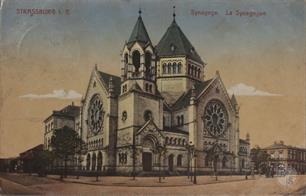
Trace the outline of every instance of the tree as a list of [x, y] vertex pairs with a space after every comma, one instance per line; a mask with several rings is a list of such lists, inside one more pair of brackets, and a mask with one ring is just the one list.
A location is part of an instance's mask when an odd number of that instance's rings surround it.
[[255, 146], [257, 147], [251, 149], [251, 154], [250, 152], [251, 160], [254, 164], [254, 169], [258, 171], [256, 172], [264, 173], [268, 165], [270, 157], [270, 155], [265, 151], [258, 146]]
[[[77, 154], [81, 149], [83, 142], [76, 131], [66, 126], [63, 127], [63, 128], [55, 130], [51, 139], [51, 143], [52, 149], [56, 158], [62, 161], [64, 161], [64, 169], [65, 175], [66, 177], [67, 166], [67, 162], [69, 159], [73, 159], [73, 156]], [[63, 176], [61, 173], [61, 178], [63, 178]]]
[[50, 164], [54, 159], [54, 154], [51, 152], [47, 150], [44, 150], [39, 152], [34, 156], [33, 165], [39, 176], [45, 176], [46, 174], [47, 169]]

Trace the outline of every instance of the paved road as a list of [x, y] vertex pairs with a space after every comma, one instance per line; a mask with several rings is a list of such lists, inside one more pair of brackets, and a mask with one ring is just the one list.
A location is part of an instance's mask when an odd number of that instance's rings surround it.
[[39, 191], [35, 188], [27, 187], [20, 184], [18, 184], [14, 182], [1, 178], [0, 179], [0, 194], [13, 194], [22, 195], [20, 194], [27, 195], [39, 195], [43, 193]]
[[[75, 181], [68, 181], [62, 182], [48, 178], [36, 178], [46, 181], [43, 183], [38, 183], [37, 180], [32, 177], [25, 176], [21, 176], [21, 179], [25, 179], [29, 185], [21, 185], [2, 179], [1, 180], [4, 193], [17, 194], [38, 194], [40, 193], [48, 195], [122, 195], [126, 196], [131, 195], [287, 195], [294, 192], [295, 194], [302, 193], [306, 187], [306, 176], [297, 176], [289, 181], [284, 181], [285, 178], [272, 178], [258, 177], [254, 180], [243, 180], [232, 182], [215, 183], [196, 185], [189, 184], [185, 186], [155, 187], [133, 187], [121, 186], [120, 184], [110, 186], [104, 184], [94, 183], [95, 178], [90, 179], [82, 177], [84, 181], [93, 182], [92, 184], [86, 184]], [[145, 184], [150, 181], [157, 179], [155, 178], [145, 177], [137, 178], [135, 183], [141, 184]], [[167, 179], [168, 183], [180, 182], [187, 177], [168, 177]], [[104, 181], [110, 180], [111, 181], [115, 180], [120, 181], [126, 177], [105, 177]], [[198, 181], [204, 181], [210, 176], [201, 176]], [[283, 182], [294, 182], [289, 185]], [[32, 179], [31, 183], [29, 183], [29, 179]]]

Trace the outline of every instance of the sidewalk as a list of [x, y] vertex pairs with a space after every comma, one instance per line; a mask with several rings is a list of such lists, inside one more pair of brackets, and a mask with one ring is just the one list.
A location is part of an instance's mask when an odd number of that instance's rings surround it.
[[[96, 182], [96, 177], [85, 177], [81, 176], [77, 180], [75, 176], [68, 176], [68, 178], [64, 178], [63, 182], [77, 183], [82, 184], [86, 184], [104, 186], [115, 186], [138, 187], [166, 187], [187, 186], [200, 185], [211, 184], [231, 182], [242, 181], [246, 181], [245, 176], [218, 176], [217, 182], [215, 176], [197, 176], [197, 184], [193, 184], [193, 182], [185, 176], [177, 176], [165, 177], [160, 184], [158, 177], [137, 177], [134, 181], [132, 177], [110, 176], [100, 176]], [[49, 175], [48, 178], [55, 180], [59, 180], [60, 182], [59, 176]], [[248, 180], [251, 180], [251, 177], [249, 175]]]

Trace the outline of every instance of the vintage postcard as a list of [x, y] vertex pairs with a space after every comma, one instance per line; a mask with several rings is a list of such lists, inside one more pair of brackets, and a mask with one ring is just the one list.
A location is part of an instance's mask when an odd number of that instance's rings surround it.
[[0, 0], [0, 194], [61, 195], [301, 195], [306, 194], [306, 166], [305, 95], [305, 0], [147, 0]]

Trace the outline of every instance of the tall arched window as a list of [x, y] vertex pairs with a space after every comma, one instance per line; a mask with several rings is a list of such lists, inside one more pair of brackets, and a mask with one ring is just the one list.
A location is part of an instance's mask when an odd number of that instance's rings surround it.
[[181, 115], [181, 125], [184, 125], [184, 117], [185, 116]]
[[177, 72], [177, 65], [174, 61], [173, 66], [173, 74], [176, 74]]
[[150, 52], [146, 52], [145, 55], [145, 69], [146, 67], [145, 73], [146, 77], [149, 77], [150, 75], [150, 70], [152, 58], [152, 56]]
[[181, 68], [182, 66], [180, 62], [178, 64], [178, 73], [181, 73]]
[[164, 62], [162, 69], [163, 67], [163, 74], [166, 74], [167, 72], [167, 66]]
[[168, 74], [171, 74], [171, 65], [172, 64], [168, 63]]
[[90, 163], [91, 159], [90, 154], [88, 154], [86, 160], [86, 170], [90, 170]]
[[125, 65], [128, 64], [128, 54], [126, 52], [124, 56], [124, 61]]
[[191, 73], [190, 73], [193, 77], [194, 75], [194, 66], [191, 65]]
[[146, 67], [150, 67], [151, 66], [152, 56], [150, 52], [146, 52], [145, 55], [145, 65]]
[[91, 170], [94, 171], [96, 170], [96, 155], [94, 152], [92, 156], [92, 159], [91, 163], [92, 161], [92, 166]]
[[178, 155], [177, 160], [177, 166], [180, 167], [182, 166], [182, 155]]
[[138, 72], [140, 67], [140, 55], [139, 51], [135, 50], [132, 55], [133, 63], [133, 64], [135, 67], [135, 72]]
[[177, 125], [179, 126], [181, 122], [180, 120], [180, 116], [177, 116]]
[[200, 78], [200, 75], [201, 71], [199, 67], [198, 72], [198, 78]]
[[191, 73], [191, 67], [189, 63], [188, 65], [188, 75], [192, 74]]

